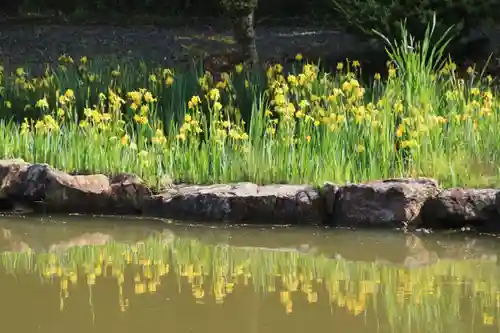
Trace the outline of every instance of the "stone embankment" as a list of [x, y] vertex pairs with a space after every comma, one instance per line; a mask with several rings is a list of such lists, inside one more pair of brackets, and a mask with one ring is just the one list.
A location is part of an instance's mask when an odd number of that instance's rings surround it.
[[138, 215], [186, 220], [235, 223], [325, 225], [342, 227], [423, 228], [440, 228], [451, 229], [469, 226], [481, 231], [500, 231], [500, 189], [470, 189], [462, 188], [442, 189], [436, 180], [428, 178], [378, 180], [362, 184], [337, 185], [329, 183], [319, 187], [304, 185], [258, 185], [250, 183], [211, 185], [174, 185], [159, 193], [155, 193], [138, 177], [132, 174], [121, 174], [110, 178], [104, 175], [70, 175], [44, 164], [30, 164], [21, 160], [0, 160], [0, 205], [5, 211], [14, 210], [18, 207], [23, 207], [37, 213], [62, 213]]

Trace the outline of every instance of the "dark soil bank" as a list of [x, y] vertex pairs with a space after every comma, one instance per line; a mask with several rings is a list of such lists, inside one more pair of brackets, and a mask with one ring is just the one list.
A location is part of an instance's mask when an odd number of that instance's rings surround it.
[[[169, 67], [188, 61], [192, 56], [206, 52], [210, 54], [221, 54], [233, 49], [235, 45], [230, 43], [232, 35], [230, 29], [214, 29], [208, 26], [192, 27], [156, 27], [152, 26], [126, 27], [57, 25], [22, 25], [0, 26], [0, 50], [1, 60], [8, 71], [14, 70], [17, 66], [26, 65], [39, 68], [46, 62], [54, 63], [63, 52], [76, 58], [81, 56], [96, 57], [113, 57], [143, 59], [159, 62]], [[258, 29], [258, 48], [262, 58], [280, 60], [284, 57], [294, 57], [296, 53], [300, 52], [323, 57], [339, 56], [347, 50], [359, 47], [359, 42], [354, 38], [338, 31], [301, 28], [279, 27]]]
[[[176, 67], [204, 54], [216, 55], [225, 54], [236, 48], [231, 39], [232, 33], [227, 24], [219, 21], [202, 20], [188, 21], [184, 24], [178, 19], [155, 26], [133, 25], [116, 25], [90, 24], [80, 25], [47, 21], [12, 21], [0, 20], [0, 60], [8, 74], [19, 66], [32, 67], [37, 74], [46, 63], [54, 64], [62, 53], [66, 53], [75, 58], [82, 56], [93, 58], [97, 57], [147, 60], [168, 67]], [[374, 43], [364, 42], [338, 29], [317, 25], [297, 26], [303, 21], [292, 17], [289, 22], [275, 21], [257, 23], [257, 45], [261, 59], [265, 61], [280, 62], [291, 59], [299, 52], [304, 54], [306, 58], [316, 62], [319, 57], [328, 70], [335, 66], [337, 62], [345, 59], [360, 60], [365, 73], [384, 72], [386, 59], [381, 40], [376, 46], [376, 52], [373, 48]], [[491, 41], [486, 56], [500, 44], [500, 29], [494, 29], [489, 33]], [[469, 51], [476, 53], [479, 48], [475, 47]]]

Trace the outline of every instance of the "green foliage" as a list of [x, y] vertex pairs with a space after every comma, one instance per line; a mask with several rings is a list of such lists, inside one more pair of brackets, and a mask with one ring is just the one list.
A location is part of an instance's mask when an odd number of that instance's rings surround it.
[[484, 28], [493, 23], [497, 17], [495, 9], [500, 7], [500, 0], [465, 0], [453, 1], [431, 0], [331, 0], [332, 7], [340, 13], [338, 22], [353, 32], [363, 35], [372, 35], [372, 29], [379, 31], [392, 40], [399, 35], [400, 24], [404, 19], [409, 32], [418, 39], [424, 38], [427, 23], [431, 21], [435, 13], [439, 19], [435, 27], [435, 36], [441, 36], [450, 26], [454, 26], [454, 32], [466, 34], [473, 29]]
[[241, 14], [245, 15], [245, 14], [253, 11], [257, 8], [258, 0], [220, 0], [223, 7], [230, 15], [241, 15]]
[[35, 78], [22, 68], [2, 78], [0, 112], [0, 155], [6, 158], [22, 158], [28, 162], [47, 163], [61, 170], [103, 173], [134, 172], [155, 188], [170, 180], [199, 184], [247, 181], [258, 183], [301, 183], [320, 184], [328, 180], [338, 184], [396, 177], [433, 176], [445, 186], [493, 187], [499, 184], [500, 140], [492, 134], [500, 125], [500, 95], [492, 77], [475, 76], [473, 68], [463, 81], [456, 73], [456, 64], [443, 61], [442, 50], [449, 39], [443, 34], [439, 43], [428, 42], [435, 33], [431, 25], [424, 41], [414, 40], [403, 26], [401, 38], [389, 45], [389, 56], [397, 65], [388, 67], [386, 79], [378, 72], [369, 83], [360, 81], [360, 62], [340, 63], [335, 74], [321, 72], [315, 65], [305, 63], [299, 54], [287, 74], [279, 63], [262, 72], [258, 67], [249, 71], [237, 64], [232, 72], [217, 79], [208, 73], [196, 70], [180, 72], [136, 62], [81, 59], [76, 61], [66, 55], [60, 58], [60, 64]]

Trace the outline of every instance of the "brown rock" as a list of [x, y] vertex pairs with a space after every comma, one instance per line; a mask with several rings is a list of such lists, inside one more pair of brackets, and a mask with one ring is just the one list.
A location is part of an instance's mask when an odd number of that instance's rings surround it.
[[192, 186], [176, 187], [153, 197], [145, 202], [143, 213], [147, 215], [171, 218], [198, 219], [214, 221], [228, 221], [238, 223], [245, 222], [268, 223], [299, 223], [318, 224], [322, 222], [323, 208], [323, 201], [318, 190], [311, 186], [301, 185], [272, 185], [260, 186], [250, 183], [238, 183], [229, 185]]
[[[332, 216], [329, 220], [329, 224], [344, 227], [403, 227], [409, 224], [414, 224], [418, 223], [421, 208], [426, 200], [439, 192], [438, 184], [436, 180], [424, 178], [416, 179], [392, 179], [372, 182], [365, 184], [355, 184], [343, 186], [339, 188]], [[332, 208], [326, 207], [327, 211]]]
[[151, 197], [151, 191], [144, 184], [140, 178], [132, 174], [120, 174], [110, 179], [106, 176], [101, 174], [85, 175], [70, 175], [66, 173], [52, 168], [45, 164], [21, 164], [16, 161], [2, 161], [0, 165], [0, 178], [1, 182], [0, 195], [14, 203], [28, 203], [36, 207], [35, 211], [98, 214], [117, 214], [140, 213], [145, 199]]
[[111, 184], [111, 191], [116, 209], [121, 211], [130, 210], [133, 212], [140, 213], [144, 204], [145, 199], [151, 198], [152, 192], [138, 176], [130, 173], [122, 173], [113, 177], [110, 182]]
[[92, 213], [103, 212], [110, 208], [108, 199], [109, 195], [110, 186], [108, 177], [100, 174], [92, 175], [77, 175], [73, 176], [58, 170], [53, 169], [45, 164], [33, 164], [18, 174], [16, 183], [10, 189], [12, 197], [19, 198], [25, 201], [38, 204], [39, 208], [51, 212]]
[[459, 228], [468, 224], [478, 227], [482, 227], [488, 225], [488, 231], [496, 221], [498, 223], [499, 217], [497, 199], [499, 191], [495, 189], [469, 189], [456, 188], [444, 190], [435, 197], [428, 199], [422, 209], [422, 218], [424, 227], [437, 228]]
[[17, 181], [20, 172], [30, 165], [21, 159], [11, 159], [9, 160], [0, 160], [0, 199], [7, 199], [9, 195], [10, 187], [11, 189], [13, 183]]
[[326, 218], [327, 217], [331, 217], [334, 213], [334, 211], [335, 203], [337, 199], [337, 195], [339, 192], [339, 187], [336, 185], [332, 183], [327, 183], [323, 186], [322, 193], [324, 199], [325, 211]]
[[28, 209], [21, 210], [25, 212], [29, 211], [56, 212], [98, 214], [117, 214], [140, 213], [142, 209], [143, 201], [151, 196], [151, 191], [137, 175], [124, 173], [114, 176], [111, 180], [106, 176], [101, 174], [81, 175], [70, 175], [66, 173], [52, 168], [45, 164], [37, 164], [31, 165], [21, 160], [2, 160], [0, 164], [0, 201], [8, 202], [0, 208], [13, 210], [21, 204]]

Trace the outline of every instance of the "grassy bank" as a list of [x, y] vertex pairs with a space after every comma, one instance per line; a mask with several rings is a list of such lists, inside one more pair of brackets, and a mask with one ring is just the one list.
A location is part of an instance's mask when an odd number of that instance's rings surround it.
[[43, 281], [50, 281], [60, 285], [61, 301], [61, 311], [72, 293], [89, 288], [89, 297], [103, 288], [92, 289], [105, 277], [115, 279], [118, 285], [117, 294], [122, 311], [127, 311], [141, 295], [168, 292], [192, 293], [194, 302], [225, 302], [228, 295], [246, 286], [254, 287], [257, 292], [267, 294], [279, 293], [281, 305], [288, 314], [294, 311], [294, 302], [328, 302], [333, 310], [342, 308], [352, 315], [365, 315], [374, 313], [383, 321], [388, 321], [395, 331], [421, 331], [424, 326], [427, 331], [443, 332], [452, 329], [458, 332], [464, 329], [461, 323], [467, 323], [467, 332], [472, 324], [498, 326], [500, 287], [498, 280], [499, 269], [496, 263], [477, 260], [443, 260], [433, 265], [412, 269], [370, 262], [358, 262], [290, 252], [242, 248], [206, 243], [187, 238], [175, 238], [170, 242], [165, 242], [159, 237], [154, 236], [136, 244], [113, 242], [99, 246], [74, 247], [64, 251], [52, 253], [33, 253], [5, 252], [0, 255], [0, 264], [5, 271], [18, 277], [28, 274], [39, 275]]
[[135, 172], [154, 186], [173, 180], [198, 183], [249, 181], [260, 183], [321, 183], [328, 180], [340, 183], [401, 176], [431, 176], [439, 179], [443, 185], [492, 186], [499, 184], [500, 141], [492, 134], [500, 124], [498, 110], [500, 98], [491, 77], [481, 75], [472, 67], [464, 78], [459, 78], [454, 63], [441, 57], [444, 40], [430, 46], [431, 32], [422, 43], [414, 43], [403, 31], [402, 40], [389, 50], [394, 61], [388, 65], [387, 73], [376, 73], [370, 82], [360, 81], [362, 68], [357, 60], [339, 63], [336, 73], [323, 73], [315, 65], [302, 62], [300, 54], [289, 69], [276, 64], [265, 71], [247, 70], [236, 64], [233, 72], [216, 78], [199, 68], [179, 73], [172, 69], [154, 67], [147, 64], [113, 60], [61, 57], [59, 66], [48, 69], [42, 76], [33, 77], [27, 68], [20, 68], [14, 73], [2, 73], [0, 113], [0, 156], [22, 158], [30, 162], [45, 162], [63, 170], [111, 173], [122, 171]]

